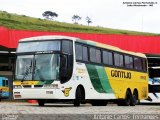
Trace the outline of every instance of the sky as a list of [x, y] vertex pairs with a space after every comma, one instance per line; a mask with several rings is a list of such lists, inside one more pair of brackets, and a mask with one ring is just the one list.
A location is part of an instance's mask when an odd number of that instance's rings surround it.
[[[21, 15], [25, 15], [38, 18], [43, 18], [42, 13], [48, 10], [51, 11], [58, 13], [58, 17], [54, 19], [57, 21], [64, 22], [73, 23], [72, 18], [73, 15], [76, 14], [83, 18], [79, 21], [79, 24], [87, 25], [85, 18], [87, 17], [87, 16], [91, 18], [92, 22], [91, 26], [98, 26], [117, 29], [131, 30], [136, 31], [147, 32], [156, 33], [160, 33], [160, 0], [0, 0], [0, 10], [9, 12], [10, 13], [16, 13]], [[156, 3], [152, 6], [148, 6], [144, 7], [136, 6], [128, 7], [126, 3], [123, 2], [135, 2], [152, 2]]]

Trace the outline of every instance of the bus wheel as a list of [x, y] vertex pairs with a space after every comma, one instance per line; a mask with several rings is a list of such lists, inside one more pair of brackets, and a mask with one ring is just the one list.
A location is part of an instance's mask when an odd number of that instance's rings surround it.
[[103, 100], [94, 100], [92, 101], [91, 102], [92, 106], [106, 106], [107, 105], [107, 101]]
[[78, 87], [76, 91], [74, 103], [74, 106], [80, 106], [80, 104], [82, 100], [82, 93], [80, 87]]
[[138, 104], [138, 92], [136, 91], [134, 91], [132, 96], [130, 105], [132, 106], [136, 106], [134, 105]]
[[38, 105], [40, 106], [44, 106], [45, 102], [45, 100], [38, 100]]
[[118, 106], [128, 106], [132, 103], [131, 102], [132, 97], [130, 96], [132, 96], [130, 91], [128, 90], [127, 89], [125, 99], [123, 100], [119, 100], [118, 102]]

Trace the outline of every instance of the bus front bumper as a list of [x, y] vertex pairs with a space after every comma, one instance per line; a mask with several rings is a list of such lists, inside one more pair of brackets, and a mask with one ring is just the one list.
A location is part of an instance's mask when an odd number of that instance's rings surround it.
[[68, 95], [67, 97], [64, 90], [56, 89], [13, 89], [13, 95], [14, 99], [74, 99], [73, 96], [68, 94]]

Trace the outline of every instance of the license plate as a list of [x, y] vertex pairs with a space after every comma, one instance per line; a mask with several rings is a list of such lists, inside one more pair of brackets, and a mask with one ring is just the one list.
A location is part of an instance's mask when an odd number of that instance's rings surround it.
[[21, 98], [21, 95], [15, 95], [14, 94], [15, 98]]

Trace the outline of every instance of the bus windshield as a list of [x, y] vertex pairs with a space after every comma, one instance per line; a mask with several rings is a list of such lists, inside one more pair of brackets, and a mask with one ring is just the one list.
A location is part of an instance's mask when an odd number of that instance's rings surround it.
[[33, 61], [33, 57], [35, 56], [31, 55], [26, 55], [22, 56], [18, 56], [17, 58], [16, 67], [17, 68], [16, 71], [16, 77], [15, 75], [16, 79], [22, 79], [20, 80], [26, 79], [27, 80], [31, 80], [32, 78], [33, 64], [32, 65]]
[[60, 57], [59, 54], [38, 54], [40, 55], [35, 55], [35, 65], [33, 77], [33, 80], [57, 80], [59, 76]]
[[15, 79], [20, 80], [58, 80], [59, 78], [60, 55], [58, 54], [40, 54], [36, 55], [28, 55], [18, 56], [17, 59], [16, 70], [16, 74]]

